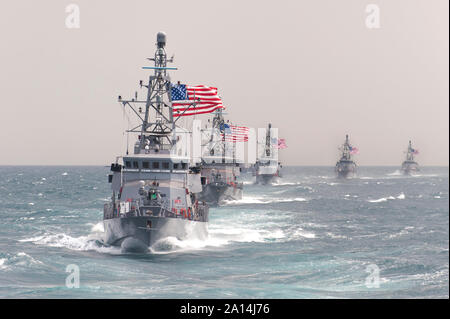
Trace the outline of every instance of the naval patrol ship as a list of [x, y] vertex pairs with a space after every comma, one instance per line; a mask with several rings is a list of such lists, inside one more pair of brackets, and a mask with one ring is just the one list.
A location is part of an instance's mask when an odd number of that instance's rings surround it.
[[408, 150], [407, 148], [406, 156], [406, 160], [402, 163], [402, 167], [401, 168], [404, 175], [412, 175], [418, 171], [419, 171], [419, 167], [417, 161], [416, 163], [413, 156], [418, 154], [418, 151], [412, 148], [411, 141], [409, 141]]
[[265, 137], [260, 141], [258, 141], [258, 146], [262, 146], [262, 152], [258, 152], [258, 157], [254, 166], [254, 170], [256, 178], [256, 183], [265, 185], [271, 183], [277, 183], [281, 175], [281, 164], [278, 160], [278, 141], [277, 137], [273, 136], [273, 130], [269, 122]]
[[[239, 165], [236, 161], [235, 142], [229, 142], [226, 136], [229, 129], [230, 125], [226, 123], [223, 116], [222, 109], [218, 109], [214, 114], [211, 126], [201, 131], [208, 134], [201, 134], [206, 136], [206, 140], [204, 144], [202, 142], [201, 175], [202, 191], [199, 195], [199, 199], [204, 201], [211, 206], [216, 206], [222, 204], [228, 200], [238, 200], [242, 199], [243, 183], [236, 180], [240, 174], [240, 169]], [[227, 151], [227, 146], [231, 146], [233, 151], [231, 155]]]
[[335, 170], [337, 174], [338, 178], [349, 178], [354, 176], [356, 172], [356, 163], [352, 159], [352, 155], [357, 153], [357, 149], [350, 145], [348, 136], [347, 134], [345, 142], [340, 149], [342, 151], [340, 160], [336, 163]]
[[[205, 202], [199, 201], [197, 194], [201, 191], [200, 167], [191, 165], [186, 143], [189, 133], [181, 127], [177, 126], [174, 117], [170, 91], [172, 86], [168, 72], [177, 68], [167, 68], [167, 62], [173, 62], [173, 58], [168, 59], [165, 51], [166, 35], [160, 31], [157, 35], [157, 47], [154, 57], [148, 59], [154, 62], [154, 67], [142, 67], [154, 71], [146, 83], [140, 82], [141, 88], [145, 86], [147, 93], [146, 100], [137, 100], [137, 92], [134, 99], [124, 101], [119, 95], [119, 101], [124, 108], [128, 107], [137, 117], [139, 125], [126, 131], [138, 135], [133, 154], [120, 155], [111, 166], [111, 173], [108, 178], [112, 188], [111, 202], [104, 204], [104, 217], [105, 241], [107, 245], [120, 246], [123, 252], [145, 252], [159, 239], [171, 236], [182, 239], [193, 231], [198, 239], [206, 236], [209, 209]], [[135, 105], [145, 105], [144, 109]]]

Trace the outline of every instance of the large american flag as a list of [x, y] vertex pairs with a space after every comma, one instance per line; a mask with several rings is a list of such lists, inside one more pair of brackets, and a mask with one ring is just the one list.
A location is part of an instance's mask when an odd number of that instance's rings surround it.
[[237, 143], [235, 142], [247, 142], [248, 138], [249, 128], [247, 127], [224, 124], [223, 127], [223, 133], [221, 133], [222, 139], [223, 137], [225, 141]]
[[[224, 107], [215, 87], [210, 87], [202, 85], [194, 86], [190, 86], [182, 84], [172, 86], [171, 90], [171, 94], [173, 110], [173, 117], [210, 113], [216, 110]], [[195, 100], [195, 105], [192, 104]]]

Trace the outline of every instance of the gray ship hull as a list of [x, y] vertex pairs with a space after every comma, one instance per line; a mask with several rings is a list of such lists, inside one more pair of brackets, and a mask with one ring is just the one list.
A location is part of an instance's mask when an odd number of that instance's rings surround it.
[[270, 174], [260, 174], [256, 175], [256, 183], [259, 184], [264, 185], [278, 183], [279, 179], [279, 177], [278, 175]]
[[413, 161], [406, 161], [402, 163], [402, 171], [404, 175], [413, 175], [419, 171], [419, 168], [417, 163]]
[[242, 199], [242, 185], [233, 186], [223, 183], [211, 183], [203, 186], [203, 190], [199, 195], [199, 199], [206, 202], [208, 205], [215, 206], [222, 204], [226, 201], [233, 200], [238, 200]]
[[337, 177], [340, 178], [349, 178], [354, 177], [354, 176], [356, 172], [356, 164], [352, 161], [339, 161], [336, 165], [336, 169]]
[[150, 216], [139, 216], [137, 217], [113, 218], [104, 220], [105, 238], [105, 243], [108, 245], [121, 247], [123, 252], [147, 252], [149, 247], [155, 244], [158, 240], [171, 236], [181, 240], [187, 237], [191, 233], [195, 234], [196, 238], [207, 238], [207, 222], [194, 221], [181, 218], [170, 218]]

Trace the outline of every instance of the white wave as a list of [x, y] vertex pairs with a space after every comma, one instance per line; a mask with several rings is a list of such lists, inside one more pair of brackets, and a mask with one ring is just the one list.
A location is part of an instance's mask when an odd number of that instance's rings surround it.
[[170, 253], [191, 250], [196, 250], [211, 247], [218, 247], [227, 245], [236, 242], [262, 242], [284, 238], [285, 236], [281, 230], [268, 231], [242, 228], [228, 227], [219, 227], [210, 229], [206, 238], [197, 238], [189, 236], [184, 239], [180, 239], [171, 236], [161, 239], [154, 244], [149, 250], [153, 253]]
[[104, 226], [103, 222], [98, 222], [98, 223], [92, 226], [91, 231], [92, 232], [102, 232], [103, 234], [104, 230]]
[[231, 225], [227, 226], [223, 226], [215, 228], [211, 228], [209, 231], [209, 238], [213, 240], [217, 240], [223, 244], [227, 244], [231, 242], [264, 242], [268, 240], [276, 239], [280, 239], [285, 237], [285, 235], [281, 229], [275, 229], [271, 231], [262, 229], [253, 229], [242, 227], [237, 228]]
[[24, 252], [20, 252], [15, 256], [24, 258], [26, 260], [23, 262], [19, 262], [19, 264], [23, 265], [27, 265], [28, 263], [37, 264], [42, 264], [42, 262], [33, 258], [33, 257]]
[[327, 232], [326, 235], [334, 239], [349, 239], [349, 237], [342, 235], [337, 235], [330, 232]]
[[5, 258], [0, 258], [0, 270], [3, 270], [8, 268], [5, 264], [5, 262], [8, 260]]
[[24, 252], [20, 252], [7, 258], [1, 258], [0, 261], [0, 270], [11, 270], [11, 265], [16, 266], [31, 267], [37, 265], [42, 265], [43, 263]]
[[396, 197], [390, 196], [377, 199], [368, 200], [368, 202], [374, 203], [385, 202], [389, 200], [401, 199], [405, 199], [406, 197], [404, 193], [402, 192]]
[[400, 232], [389, 235], [388, 238], [393, 239], [391, 238], [396, 238], [404, 235], [409, 234], [411, 229], [414, 229], [414, 227], [410, 226], [406, 226], [408, 227], [404, 227]]
[[302, 237], [310, 239], [316, 238], [316, 236], [315, 234], [311, 232], [305, 231], [302, 229], [297, 229], [292, 235], [293, 239], [294, 238]]
[[62, 173], [62, 176], [67, 176], [68, 174], [69, 173], [66, 172]]
[[305, 198], [300, 197], [292, 198], [285, 198], [269, 199], [262, 197], [251, 197], [245, 196], [240, 200], [236, 200], [224, 201], [226, 205], [231, 205], [252, 204], [268, 204], [272, 203], [293, 202], [303, 202], [308, 200]]
[[368, 200], [368, 202], [375, 203], [384, 202], [390, 199], [395, 199], [394, 197], [390, 196], [388, 197], [386, 197], [378, 199], [372, 200]]
[[40, 236], [18, 240], [21, 242], [31, 242], [37, 245], [41, 245], [51, 247], [66, 248], [71, 250], [82, 251], [88, 251], [92, 250], [97, 251], [103, 253], [120, 253], [120, 248], [116, 247], [102, 246], [100, 243], [102, 239], [97, 236], [92, 235], [76, 237], [73, 237], [63, 233], [57, 234], [47, 234]]
[[399, 170], [396, 170], [396, 171], [392, 173], [389, 173], [386, 175], [391, 176], [400, 176], [404, 174]]
[[291, 186], [300, 185], [303, 183], [299, 182], [278, 182], [276, 183], [272, 183], [272, 186]]
[[190, 250], [196, 250], [204, 248], [210, 246], [216, 247], [221, 246], [225, 244], [225, 242], [220, 240], [216, 240], [212, 238], [209, 238], [205, 240], [201, 239], [179, 239], [173, 236], [169, 236], [159, 240], [155, 243], [149, 248], [150, 252], [157, 254], [171, 253]]
[[36, 218], [32, 217], [20, 217], [19, 220], [33, 220]]
[[164, 254], [185, 251], [205, 249], [209, 247], [218, 247], [228, 245], [234, 243], [245, 243], [254, 242], [258, 243], [281, 240], [287, 237], [281, 229], [258, 229], [253, 222], [253, 224], [248, 224], [236, 225], [236, 222], [231, 223], [218, 223], [210, 225], [206, 237], [201, 238], [192, 233], [185, 238], [182, 239], [171, 236], [166, 237], [159, 240], [149, 248], [151, 253], [160, 254]]

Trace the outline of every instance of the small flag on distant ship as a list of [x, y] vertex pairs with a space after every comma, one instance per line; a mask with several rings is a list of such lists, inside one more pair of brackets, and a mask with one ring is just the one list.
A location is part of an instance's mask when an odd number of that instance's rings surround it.
[[358, 148], [350, 146], [349, 145], [350, 154], [358, 154], [359, 152]]
[[415, 155], [419, 154], [419, 150], [415, 149], [411, 149], [411, 152]]
[[171, 94], [173, 110], [173, 117], [210, 113], [216, 110], [224, 107], [220, 98], [217, 93], [217, 88], [202, 85], [196, 86], [190, 86], [182, 84], [178, 84], [171, 87]]
[[247, 127], [238, 126], [230, 125], [224, 123], [220, 129], [224, 132], [220, 135], [225, 138], [225, 141], [234, 142], [234, 143], [239, 142], [247, 142], [248, 138], [249, 128]]
[[277, 148], [279, 149], [283, 149], [287, 148], [287, 146], [284, 138], [280, 138], [279, 140], [278, 138], [278, 144]]

